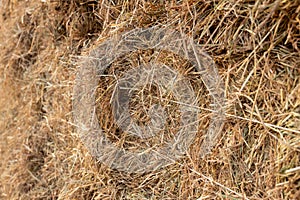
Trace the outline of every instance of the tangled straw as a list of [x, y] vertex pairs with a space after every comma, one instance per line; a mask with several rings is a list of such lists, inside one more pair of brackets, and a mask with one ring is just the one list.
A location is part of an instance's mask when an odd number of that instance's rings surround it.
[[180, 128], [173, 139], [161, 148], [151, 148], [138, 152], [132, 152], [119, 148], [110, 141], [101, 130], [97, 116], [95, 107], [96, 89], [99, 82], [99, 75], [103, 75], [105, 70], [117, 59], [133, 51], [150, 49], [165, 50], [176, 54], [188, 60], [201, 75], [202, 80], [208, 90], [211, 97], [213, 114], [211, 120], [208, 130], [201, 146], [200, 156], [203, 156], [210, 152], [217, 138], [220, 134], [224, 123], [225, 115], [225, 98], [224, 85], [221, 80], [215, 67], [213, 60], [197, 45], [190, 39], [183, 34], [167, 28], [153, 27], [146, 29], [137, 29], [112, 37], [101, 44], [95, 49], [91, 51], [89, 56], [84, 58], [81, 66], [78, 72], [74, 89], [74, 97], [73, 108], [75, 121], [78, 127], [78, 132], [83, 142], [92, 154], [101, 162], [115, 169], [132, 173], [143, 173], [148, 171], [152, 171], [170, 164], [182, 156], [187, 150], [192, 143], [198, 128], [198, 111], [193, 89], [188, 81], [182, 76], [167, 66], [155, 63], [150, 63], [129, 71], [119, 80], [115, 88], [112, 103], [114, 118], [119, 127], [130, 134], [142, 138], [150, 138], [164, 128], [166, 118], [163, 109], [160, 105], [153, 105], [148, 114], [152, 117], [147, 126], [140, 126], [133, 121], [128, 110], [129, 100], [134, 92], [145, 85], [154, 83], [158, 86], [161, 93], [172, 92], [180, 106], [181, 119]]

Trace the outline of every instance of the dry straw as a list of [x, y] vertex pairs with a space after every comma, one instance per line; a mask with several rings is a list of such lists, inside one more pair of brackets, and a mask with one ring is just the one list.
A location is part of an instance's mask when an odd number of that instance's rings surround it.
[[[154, 80], [159, 89], [160, 97], [165, 96], [169, 93], [175, 94], [176, 102], [180, 108], [180, 127], [177, 133], [172, 133], [176, 136], [163, 147], [157, 148], [151, 146], [138, 153], [127, 152], [122, 149], [118, 148], [106, 139], [104, 132], [111, 132], [110, 128], [102, 131], [98, 121], [103, 119], [97, 119], [96, 110], [97, 105], [95, 96], [97, 86], [101, 77], [105, 76], [104, 72], [116, 59], [134, 51], [152, 49], [163, 50], [171, 52], [179, 55], [191, 62], [192, 68], [200, 75], [212, 99], [212, 119], [198, 156], [204, 156], [210, 152], [222, 130], [225, 116], [225, 98], [224, 87], [216, 69], [213, 61], [208, 55], [203, 52], [199, 46], [194, 44], [192, 40], [180, 33], [164, 27], [157, 26], [146, 29], [136, 29], [118, 36], [112, 37], [98, 46], [80, 63], [80, 68], [77, 77], [74, 92], [74, 102], [73, 106], [75, 119], [80, 136], [85, 144], [96, 158], [100, 161], [116, 169], [133, 173], [142, 173], [155, 170], [159, 168], [175, 162], [178, 157], [187, 151], [193, 140], [198, 129], [198, 107], [194, 92], [190, 83], [169, 67], [157, 67], [164, 64], [160, 63], [155, 64], [155, 59], [150, 57], [151, 63], [147, 63], [148, 66], [140, 67], [135, 70], [129, 70], [122, 80], [115, 80], [118, 84], [105, 86], [111, 88], [115, 88], [112, 97], [113, 111], [114, 116], [107, 123], [114, 123], [114, 118], [121, 131], [144, 138], [148, 138], [158, 133], [163, 134], [165, 129], [176, 128], [166, 121], [156, 117], [151, 119], [152, 123], [148, 126], [138, 126], [131, 118], [129, 111], [129, 102], [133, 92], [142, 93], [144, 88], [152, 84]], [[159, 117], [163, 107], [149, 110]], [[150, 107], [152, 103], [151, 100], [148, 104], [143, 101], [134, 106], [141, 104], [145, 107]], [[104, 112], [101, 110], [106, 116], [111, 112]], [[108, 92], [98, 95], [108, 95]], [[99, 87], [103, 87], [102, 83]], [[138, 88], [142, 89], [140, 92]]]
[[[250, 0], [148, 1], [140, 0], [88, 1], [80, 0], [42, 1], [15, 1], [1, 0], [0, 17], [0, 199], [290, 199], [299, 199], [300, 127], [300, 69], [299, 30], [300, 8], [298, 0]], [[198, 113], [198, 130], [185, 155], [166, 167], [142, 174], [130, 174], [111, 169], [95, 159], [78, 134], [73, 115], [73, 92], [80, 58], [115, 36], [139, 28], [146, 29], [157, 25], [161, 27], [172, 23], [172, 28], [190, 38], [212, 58], [225, 85], [226, 119], [222, 134], [218, 137], [209, 154], [202, 159], [199, 155], [202, 150], [201, 145], [213, 118], [210, 93], [190, 61], [184, 56], [163, 50], [141, 49], [117, 58], [104, 73], [95, 89], [96, 114], [101, 128], [108, 131], [105, 136], [119, 148], [132, 152], [161, 144], [165, 144], [172, 139], [180, 126], [180, 107], [175, 94], [163, 93], [163, 89], [152, 83], [133, 92], [128, 105], [130, 114], [134, 122], [141, 127], [151, 124], [151, 119], [158, 119], [151, 110], [161, 111], [160, 107], [151, 106], [157, 104], [165, 109], [161, 114], [169, 125], [165, 127], [164, 137], [141, 138], [118, 129], [117, 123], [113, 123], [113, 91], [119, 80], [121, 85], [130, 78], [130, 73], [154, 61], [169, 67], [189, 81], [194, 91]], [[153, 124], [159, 131], [162, 126]]]

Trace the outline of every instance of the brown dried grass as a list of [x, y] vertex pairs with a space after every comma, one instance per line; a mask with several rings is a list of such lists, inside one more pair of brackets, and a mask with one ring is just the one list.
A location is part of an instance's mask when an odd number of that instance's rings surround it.
[[[0, 199], [209, 199], [300, 199], [300, 62], [300, 4], [299, 0], [255, 1], [248, 0], [232, 1], [144, 1], [127, 0], [123, 1], [91, 1], [70, 0], [64, 1], [29, 2], [25, 1], [2, 1], [0, 21], [0, 69], [1, 73], [0, 82]], [[201, 132], [185, 158], [162, 170], [142, 175], [131, 175], [111, 170], [93, 159], [76, 135], [72, 119], [72, 93], [76, 70], [76, 58], [91, 47], [109, 37], [112, 33], [130, 30], [135, 27], [148, 27], [160, 23], [173, 23], [176, 27], [192, 37], [212, 56], [226, 85], [226, 93], [228, 102], [227, 119], [223, 135], [211, 154], [203, 159], [198, 156]]]

